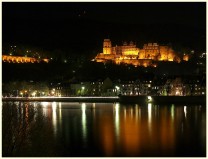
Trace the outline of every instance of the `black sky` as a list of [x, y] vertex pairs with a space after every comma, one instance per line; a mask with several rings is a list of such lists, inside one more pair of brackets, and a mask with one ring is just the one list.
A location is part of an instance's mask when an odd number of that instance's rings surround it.
[[141, 2], [107, 2], [84, 2], [58, 2], [60, 3], [52, 2], [3, 2], [2, 7], [2, 21], [3, 43], [29, 45], [36, 47], [41, 47], [50, 50], [56, 49], [69, 50], [78, 50], [78, 52], [84, 52], [89, 53], [91, 52], [102, 51], [102, 42], [104, 38], [111, 38], [114, 44], [118, 44], [125, 40], [127, 41], [134, 40], [140, 48], [145, 42], [153, 42], [178, 44], [193, 49], [201, 51], [205, 51], [206, 45], [206, 2], [166, 2], [149, 2], [145, 3]]

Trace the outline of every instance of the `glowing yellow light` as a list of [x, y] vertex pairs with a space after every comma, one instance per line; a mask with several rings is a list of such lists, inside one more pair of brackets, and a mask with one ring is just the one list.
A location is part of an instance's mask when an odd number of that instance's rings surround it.
[[32, 96], [35, 96], [36, 94], [36, 92], [34, 92], [33, 91]]

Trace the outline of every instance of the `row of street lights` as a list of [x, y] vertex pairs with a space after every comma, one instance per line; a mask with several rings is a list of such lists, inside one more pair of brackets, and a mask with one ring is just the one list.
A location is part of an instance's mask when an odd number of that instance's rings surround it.
[[[23, 91], [20, 91], [19, 95], [22, 97], [25, 96], [29, 96], [36, 97], [38, 95], [38, 91], [34, 91], [30, 93], [29, 94], [27, 90]], [[39, 96], [45, 96], [46, 93], [44, 92], [39, 92]]]
[[[19, 95], [22, 97], [25, 96], [30, 96], [34, 97], [39, 96], [44, 96], [47, 94], [44, 92], [39, 92], [39, 94], [37, 90], [29, 93], [28, 92], [27, 90], [23, 91], [20, 91]], [[51, 97], [52, 96], [57, 96], [55, 95], [59, 96], [56, 91], [54, 87], [50, 92]], [[81, 86], [80, 94], [83, 95], [85, 94], [85, 86]], [[120, 87], [119, 86], [115, 86], [115, 91], [118, 95], [119, 93]]]

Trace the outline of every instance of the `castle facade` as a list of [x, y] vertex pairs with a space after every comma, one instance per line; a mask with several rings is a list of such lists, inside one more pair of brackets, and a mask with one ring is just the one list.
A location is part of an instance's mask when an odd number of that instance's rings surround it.
[[156, 67], [156, 61], [174, 61], [180, 63], [182, 59], [183, 60], [188, 61], [189, 59], [188, 55], [183, 55], [185, 56], [181, 58], [170, 46], [164, 45], [160, 45], [156, 43], [152, 43], [144, 44], [143, 48], [141, 49], [136, 47], [136, 46], [132, 41], [128, 44], [127, 42], [124, 42], [122, 46], [112, 46], [111, 40], [109, 39], [104, 39], [103, 46], [103, 53], [99, 53], [95, 58], [94, 60], [97, 62], [103, 62], [112, 61], [116, 63], [117, 64], [123, 63], [127, 64], [131, 64], [135, 66], [142, 66], [146, 67], [148, 66], [152, 66]]

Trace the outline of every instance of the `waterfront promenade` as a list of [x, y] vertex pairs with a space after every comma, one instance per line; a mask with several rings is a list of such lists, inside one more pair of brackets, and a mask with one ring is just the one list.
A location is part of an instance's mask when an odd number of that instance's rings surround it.
[[109, 103], [113, 102], [128, 103], [145, 103], [143, 102], [152, 103], [184, 103], [182, 104], [190, 103], [188, 104], [195, 103], [206, 103], [206, 96], [125, 96], [97, 97], [84, 96], [82, 97], [4, 97], [3, 96], [2, 101], [23, 101], [27, 102], [40, 101], [54, 102], [52, 101], [59, 102], [105, 102]]
[[37, 101], [41, 101], [54, 102], [52, 101], [59, 102], [119, 102], [119, 97], [117, 96], [113, 97], [12, 97], [2, 98], [2, 101], [32, 101], [30, 102]]

